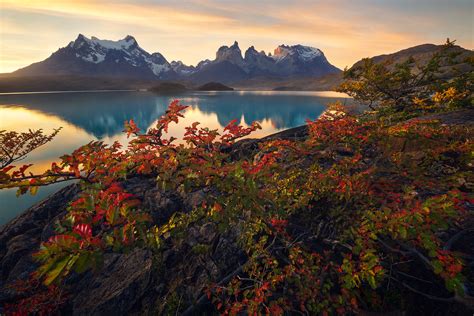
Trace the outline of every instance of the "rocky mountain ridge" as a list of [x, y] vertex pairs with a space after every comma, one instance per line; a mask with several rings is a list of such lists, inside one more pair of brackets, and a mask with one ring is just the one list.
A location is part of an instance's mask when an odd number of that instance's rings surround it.
[[77, 38], [66, 46], [58, 50], [45, 60], [15, 71], [13, 74], [22, 76], [67, 75], [93, 76], [131, 78], [137, 79], [188, 80], [198, 83], [213, 81], [218, 81], [227, 83], [259, 77], [279, 78], [298, 77], [316, 77], [328, 74], [341, 72], [338, 68], [330, 64], [320, 49], [301, 45], [281, 45], [276, 48], [273, 55], [266, 55], [264, 51], [259, 52], [252, 46], [248, 48], [243, 56], [236, 40], [232, 46], [222, 46], [218, 49], [214, 60], [207, 59], [200, 62], [195, 66], [185, 64], [181, 61], [175, 61], [169, 62], [160, 52], [150, 53], [141, 48], [135, 38], [129, 35], [117, 41], [103, 40], [93, 36], [89, 38], [79, 33]]

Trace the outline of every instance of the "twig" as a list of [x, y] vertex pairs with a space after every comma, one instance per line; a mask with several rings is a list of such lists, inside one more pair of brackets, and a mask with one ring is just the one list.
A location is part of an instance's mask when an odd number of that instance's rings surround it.
[[419, 278], [418, 278], [414, 276], [400, 271], [396, 271], [396, 273], [400, 274], [413, 279], [420, 281], [425, 283], [432, 284], [432, 282]]
[[455, 301], [455, 297], [445, 298], [434, 296], [420, 291], [412, 287], [404, 282], [402, 282], [392, 277], [392, 279], [398, 282], [406, 288], [413, 292], [428, 298], [434, 300], [446, 302], [453, 302]]
[[457, 233], [448, 240], [443, 248], [445, 250], [450, 250], [454, 243], [458, 241], [459, 240], [461, 236], [468, 232], [473, 232], [474, 230], [474, 228], [467, 228], [469, 229], [462, 230]]
[[[190, 315], [195, 315], [195, 314], [200, 306], [204, 304], [208, 299], [206, 294], [202, 294], [196, 302], [188, 307], [182, 314], [183, 316]], [[243, 268], [244, 264], [242, 264], [235, 270], [226, 276], [217, 283], [219, 285], [225, 284], [227, 283], [234, 277], [243, 271]]]

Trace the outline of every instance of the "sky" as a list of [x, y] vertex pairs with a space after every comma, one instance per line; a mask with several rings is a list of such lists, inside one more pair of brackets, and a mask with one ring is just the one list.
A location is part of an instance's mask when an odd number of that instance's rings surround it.
[[185, 63], [194, 65], [205, 58], [214, 59], [218, 47], [232, 44], [236, 39], [243, 53], [252, 44], [258, 50], [272, 52], [280, 44], [300, 44], [316, 47], [322, 50], [330, 62], [340, 68], [350, 66], [361, 58], [394, 52], [409, 47], [425, 43], [443, 44], [447, 37], [457, 40], [457, 44], [473, 50], [474, 0], [336, 0], [327, 1], [257, 0], [115, 0], [92, 1], [87, 0], [0, 0], [0, 73], [9, 72], [46, 58], [58, 49], [65, 46], [81, 33], [88, 37], [95, 36], [101, 39], [119, 40], [128, 35], [134, 36], [142, 48], [151, 53], [161, 52], [168, 61], [181, 60]]

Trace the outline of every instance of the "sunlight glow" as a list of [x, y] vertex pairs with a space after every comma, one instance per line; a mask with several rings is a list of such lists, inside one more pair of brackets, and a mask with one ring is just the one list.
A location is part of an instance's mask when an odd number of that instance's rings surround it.
[[270, 52], [279, 44], [302, 44], [321, 48], [332, 63], [341, 68], [351, 65], [361, 58], [396, 51], [407, 47], [429, 42], [440, 44], [448, 37], [456, 39], [461, 46], [473, 49], [472, 12], [472, 2], [463, 0], [446, 2], [423, 0], [408, 3], [364, 0], [356, 2], [346, 0], [324, 1], [262, 1], [250, 3], [244, 0], [236, 1], [199, 0], [178, 2], [166, 0], [160, 1], [103, 1], [81, 0], [62, 1], [52, 0], [1, 0], [0, 5], [0, 72], [10, 72], [46, 58], [60, 47], [64, 47], [80, 33], [105, 39], [118, 40], [128, 34], [135, 36], [141, 46], [149, 52], [160, 52], [169, 60], [181, 60], [187, 64], [194, 64], [206, 58], [213, 59], [218, 47], [238, 40], [243, 51], [253, 44], [259, 50]]

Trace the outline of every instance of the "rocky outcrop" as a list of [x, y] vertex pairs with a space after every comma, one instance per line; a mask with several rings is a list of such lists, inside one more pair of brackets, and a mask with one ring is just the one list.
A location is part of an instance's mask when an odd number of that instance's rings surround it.
[[[0, 278], [2, 285], [19, 277], [26, 277], [28, 273], [34, 270], [36, 266], [32, 260], [30, 255], [34, 250], [38, 249], [39, 243], [48, 239], [54, 232], [53, 228], [54, 222], [65, 214], [66, 210], [67, 202], [73, 199], [78, 194], [79, 190], [77, 185], [71, 185], [59, 191], [40, 203], [32, 207], [11, 221], [0, 228]], [[5, 292], [1, 291], [0, 298], [2, 298]]]
[[75, 288], [75, 296], [70, 303], [74, 315], [108, 315], [110, 314], [123, 315], [127, 314], [145, 295], [149, 289], [152, 273], [152, 268], [153, 262], [151, 252], [141, 249], [137, 249], [129, 254], [108, 254], [104, 268], [97, 274], [89, 273], [81, 279]]

